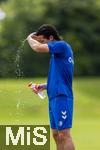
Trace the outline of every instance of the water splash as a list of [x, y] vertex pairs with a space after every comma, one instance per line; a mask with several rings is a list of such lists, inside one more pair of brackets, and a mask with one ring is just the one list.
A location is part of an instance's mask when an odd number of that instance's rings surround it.
[[[24, 75], [21, 65], [21, 58], [24, 48], [24, 44], [25, 46], [26, 39], [22, 41], [21, 44], [18, 49], [16, 54], [15, 63], [15, 70], [16, 78], [18, 79], [22, 79]], [[23, 108], [24, 106], [24, 104], [22, 102], [22, 89], [18, 89], [17, 91], [18, 101], [16, 106], [18, 110], [22, 104]]]
[[24, 47], [26, 40], [26, 39], [22, 41], [20, 46], [19, 47], [17, 51], [15, 62], [16, 67], [15, 65], [16, 70], [15, 68], [16, 78], [18, 79], [23, 78], [23, 74], [24, 76], [23, 71], [21, 67], [21, 56], [23, 52]]
[[21, 92], [23, 92], [19, 89], [17, 92], [18, 96], [18, 101], [16, 106], [18, 110], [19, 109], [21, 102]]

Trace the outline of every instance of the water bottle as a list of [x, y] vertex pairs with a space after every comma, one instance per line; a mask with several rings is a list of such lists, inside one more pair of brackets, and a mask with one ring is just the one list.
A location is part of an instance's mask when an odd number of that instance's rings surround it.
[[[40, 98], [43, 99], [46, 97], [43, 91], [40, 91], [37, 93]], [[28, 84], [28, 86], [29, 88], [34, 89], [35, 89], [36, 84], [31, 82]], [[41, 84], [40, 86], [42, 87], [44, 85]]]

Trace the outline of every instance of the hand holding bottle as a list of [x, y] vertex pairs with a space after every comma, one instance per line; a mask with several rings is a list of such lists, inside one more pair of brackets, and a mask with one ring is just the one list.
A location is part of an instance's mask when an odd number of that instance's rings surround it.
[[46, 89], [46, 84], [37, 84], [30, 82], [28, 85], [29, 89], [30, 87], [34, 93], [38, 94], [41, 99], [44, 99], [46, 97], [43, 91], [44, 90]]

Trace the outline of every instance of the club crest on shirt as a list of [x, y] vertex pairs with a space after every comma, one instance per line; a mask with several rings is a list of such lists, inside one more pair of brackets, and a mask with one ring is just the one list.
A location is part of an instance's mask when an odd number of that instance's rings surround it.
[[69, 57], [68, 60], [68, 62], [74, 64], [74, 61], [72, 57]]

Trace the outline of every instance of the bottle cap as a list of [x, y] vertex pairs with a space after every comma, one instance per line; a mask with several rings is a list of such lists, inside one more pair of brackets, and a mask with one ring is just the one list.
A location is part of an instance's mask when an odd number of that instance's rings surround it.
[[32, 83], [31, 81], [28, 85], [28, 87], [31, 87]]

